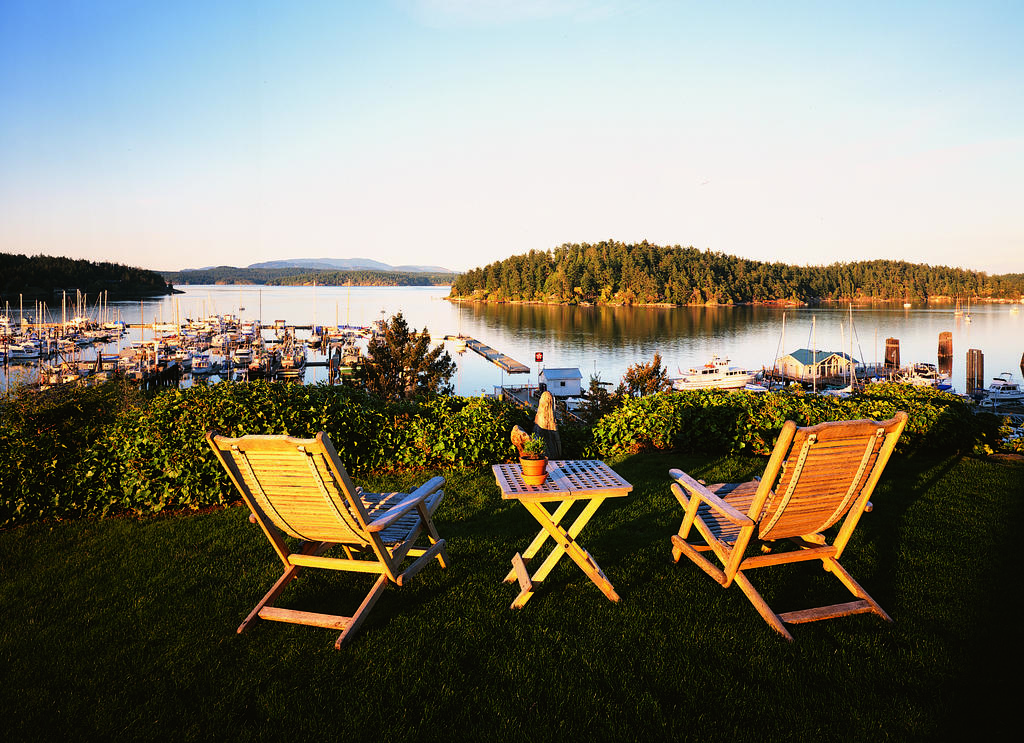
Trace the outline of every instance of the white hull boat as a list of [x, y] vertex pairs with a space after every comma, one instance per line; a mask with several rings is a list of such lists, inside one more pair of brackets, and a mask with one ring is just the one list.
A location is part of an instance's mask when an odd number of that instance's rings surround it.
[[1010, 403], [1019, 404], [1024, 403], [1024, 390], [1013, 380], [1011, 372], [1004, 372], [993, 379], [985, 392], [985, 397], [981, 403], [985, 405], [994, 405], [998, 403]]
[[756, 382], [754, 372], [734, 366], [730, 366], [728, 358], [723, 359], [713, 354], [711, 361], [702, 367], [692, 368], [684, 372], [680, 369], [681, 376], [673, 381], [673, 389], [678, 390], [705, 389], [741, 389]]

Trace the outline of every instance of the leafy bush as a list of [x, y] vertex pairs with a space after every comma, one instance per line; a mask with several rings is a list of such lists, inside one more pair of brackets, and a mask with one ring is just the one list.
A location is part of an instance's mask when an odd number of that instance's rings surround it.
[[970, 451], [976, 447], [990, 445], [996, 438], [998, 423], [993, 416], [975, 415], [969, 403], [957, 396], [930, 389], [891, 384], [870, 385], [864, 393], [846, 398], [785, 392], [776, 393], [738, 394], [715, 390], [698, 390], [661, 394], [631, 399], [603, 418], [593, 428], [595, 450], [603, 456], [654, 449], [680, 449], [691, 451], [722, 453], [752, 452], [758, 454], [769, 454], [784, 421], [793, 420], [800, 425], [810, 425], [827, 421], [863, 418], [888, 419], [899, 410], [907, 411], [909, 419], [896, 451], [904, 453], [923, 450], [939, 453]]
[[501, 400], [443, 397], [411, 402], [386, 402], [353, 388], [256, 382], [205, 386], [159, 392], [147, 397], [128, 387], [113, 383], [86, 389], [71, 388], [47, 393], [24, 392], [0, 401], [0, 493], [0, 526], [46, 517], [99, 516], [121, 511], [152, 513], [168, 508], [198, 508], [235, 499], [233, 488], [203, 438], [210, 429], [233, 437], [248, 434], [287, 434], [307, 438], [322, 430], [329, 434], [346, 468], [354, 475], [386, 469], [504, 461], [512, 456], [508, 433], [514, 425], [528, 425], [526, 414]]
[[[212, 429], [227, 435], [280, 434], [308, 437], [326, 430], [347, 469], [356, 477], [377, 470], [483, 464], [511, 460], [516, 456], [508, 435], [515, 424], [531, 430], [528, 413], [504, 401], [485, 398], [442, 397], [387, 402], [353, 388], [257, 382], [203, 386], [145, 394], [120, 383], [39, 392], [22, 390], [0, 399], [0, 526], [47, 518], [105, 515], [118, 512], [153, 513], [168, 508], [199, 508], [235, 499], [235, 492], [203, 438]], [[566, 458], [607, 456], [650, 449], [767, 454], [787, 418], [802, 425], [848, 418], [886, 418], [903, 409], [911, 416], [897, 451], [949, 452], [996, 446], [1000, 421], [995, 415], [975, 415], [968, 404], [956, 396], [924, 389], [882, 384], [850, 399], [786, 393], [740, 394], [703, 390], [631, 398], [590, 427], [561, 426], [561, 438]]]

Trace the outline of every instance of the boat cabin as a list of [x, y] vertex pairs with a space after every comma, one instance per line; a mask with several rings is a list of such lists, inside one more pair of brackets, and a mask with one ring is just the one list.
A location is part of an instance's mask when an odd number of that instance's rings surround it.
[[820, 381], [824, 379], [849, 377], [851, 366], [856, 366], [860, 362], [843, 352], [828, 351], [822, 350], [814, 351], [807, 349], [799, 349], [776, 360], [776, 367], [785, 378], [805, 382]]
[[546, 389], [556, 397], [580, 396], [582, 392], [582, 374], [578, 368], [552, 368], [542, 370], [539, 375], [539, 384], [542, 391]]

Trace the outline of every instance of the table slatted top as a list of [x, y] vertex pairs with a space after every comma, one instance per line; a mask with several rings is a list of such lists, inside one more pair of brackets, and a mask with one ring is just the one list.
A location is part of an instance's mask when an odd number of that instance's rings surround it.
[[493, 464], [492, 469], [504, 499], [544, 501], [549, 500], [564, 500], [569, 497], [583, 498], [627, 496], [633, 486], [600, 460], [549, 460], [547, 468], [548, 476], [540, 486], [525, 485], [521, 477], [521, 467], [519, 463]]

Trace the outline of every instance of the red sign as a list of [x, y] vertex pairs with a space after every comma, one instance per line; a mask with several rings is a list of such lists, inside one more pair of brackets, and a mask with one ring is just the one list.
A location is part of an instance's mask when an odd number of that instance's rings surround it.
[[543, 360], [543, 352], [535, 352], [535, 362], [540, 364]]

